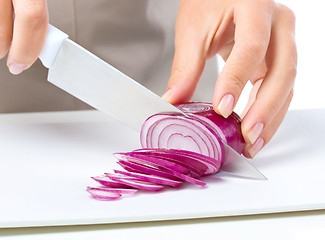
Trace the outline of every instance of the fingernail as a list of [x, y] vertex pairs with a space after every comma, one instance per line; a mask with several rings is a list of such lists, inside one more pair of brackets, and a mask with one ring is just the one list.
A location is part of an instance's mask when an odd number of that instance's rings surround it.
[[262, 148], [264, 144], [264, 139], [262, 138], [258, 138], [253, 145], [251, 145], [248, 149], [248, 151], [252, 158], [256, 156], [257, 154]]
[[226, 118], [232, 113], [233, 109], [234, 102], [234, 98], [232, 94], [226, 94], [222, 99], [219, 104], [218, 107], [218, 109], [222, 116]]
[[163, 99], [169, 102], [170, 102], [172, 95], [172, 89], [169, 89], [162, 97]]
[[254, 144], [257, 139], [261, 133], [264, 127], [264, 124], [261, 122], [257, 122], [251, 129], [247, 134], [247, 136], [251, 144]]
[[10, 73], [15, 74], [13, 75], [17, 75], [24, 71], [27, 67], [27, 65], [25, 64], [19, 64], [11, 63], [13, 64], [9, 64], [9, 67], [8, 65]]

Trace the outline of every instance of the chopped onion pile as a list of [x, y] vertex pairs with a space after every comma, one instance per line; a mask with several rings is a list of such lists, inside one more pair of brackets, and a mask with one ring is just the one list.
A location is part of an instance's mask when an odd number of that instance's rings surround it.
[[223, 163], [225, 158], [225, 153], [222, 141], [226, 143], [239, 153], [243, 152], [245, 144], [241, 131], [240, 120], [239, 116], [233, 113], [226, 119], [214, 112], [212, 104], [208, 103], [187, 103], [176, 106], [188, 116], [177, 113], [163, 113], [154, 115], [148, 118], [143, 125], [140, 135], [141, 144], [143, 148], [130, 152], [113, 154], [118, 159], [117, 163], [125, 170], [114, 170], [114, 173], [105, 173], [105, 176], [91, 177], [104, 187], [96, 188], [87, 187], [87, 190], [93, 197], [102, 200], [112, 200], [119, 199], [124, 194], [134, 193], [138, 189], [149, 191], [157, 191], [167, 187], [177, 187], [184, 182], [195, 184], [203, 187], [207, 184], [198, 179], [202, 176], [214, 174], [219, 170]]

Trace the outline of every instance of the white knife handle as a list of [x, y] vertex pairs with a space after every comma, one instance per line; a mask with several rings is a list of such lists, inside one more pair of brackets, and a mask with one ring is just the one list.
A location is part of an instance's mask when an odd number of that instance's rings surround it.
[[49, 24], [48, 26], [48, 30], [43, 46], [42, 50], [39, 57], [41, 61], [45, 67], [50, 68], [52, 67], [54, 62], [63, 42], [67, 37], [68, 39], [68, 35], [60, 30]]

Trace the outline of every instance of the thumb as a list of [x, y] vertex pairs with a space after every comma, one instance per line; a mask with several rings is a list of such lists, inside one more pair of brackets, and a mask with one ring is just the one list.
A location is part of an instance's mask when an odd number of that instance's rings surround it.
[[203, 43], [198, 42], [194, 37], [190, 37], [176, 31], [175, 44], [175, 51], [171, 74], [168, 84], [166, 93], [161, 97], [172, 104], [176, 104], [184, 102], [189, 101], [193, 95], [204, 68], [205, 63], [205, 59], [203, 47]]

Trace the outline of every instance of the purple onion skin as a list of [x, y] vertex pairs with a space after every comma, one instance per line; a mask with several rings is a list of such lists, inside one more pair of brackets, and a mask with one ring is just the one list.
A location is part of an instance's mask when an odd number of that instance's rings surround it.
[[219, 115], [214, 111], [211, 103], [197, 102], [191, 102], [178, 105], [177, 106], [179, 109], [193, 117], [198, 116], [202, 123], [204, 122], [210, 127], [211, 127], [218, 133], [222, 132], [222, 134], [219, 134], [223, 141], [224, 141], [236, 151], [240, 154], [244, 152], [243, 151], [245, 146], [245, 142], [241, 132], [241, 120], [239, 116], [234, 112], [227, 118], [222, 117], [224, 116]]

